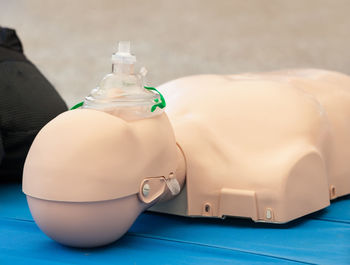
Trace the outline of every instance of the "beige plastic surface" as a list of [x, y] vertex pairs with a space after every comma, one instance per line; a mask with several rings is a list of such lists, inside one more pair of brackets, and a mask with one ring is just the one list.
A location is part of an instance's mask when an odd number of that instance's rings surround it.
[[177, 184], [178, 189], [184, 186], [185, 178], [185, 163], [182, 151], [176, 144], [171, 124], [165, 114], [151, 118], [131, 122], [127, 122], [104, 112], [92, 110], [77, 110], [64, 113], [53, 120], [42, 129], [34, 140], [27, 157], [24, 169], [23, 182], [23, 190], [26, 195], [32, 216], [43, 232], [53, 239], [65, 245], [76, 247], [94, 247], [108, 244], [120, 238], [129, 228], [141, 212], [158, 201], [172, 198], [175, 194], [170, 184]]
[[[186, 77], [164, 84], [159, 88], [167, 100], [168, 107], [167, 112], [174, 127], [176, 138], [184, 153], [187, 165], [186, 194], [182, 193], [172, 201], [157, 205], [151, 210], [194, 216], [208, 216], [212, 217], [233, 216], [249, 217], [256, 221], [283, 223], [328, 206], [330, 198], [350, 193], [349, 177], [350, 163], [346, 163], [349, 159], [350, 122], [348, 122], [350, 114], [350, 78], [344, 75], [320, 70], [299, 70], [262, 74], [251, 74], [227, 76], [207, 75]], [[329, 192], [336, 186], [335, 195]]]
[[100, 111], [79, 109], [63, 113], [47, 124], [39, 133], [32, 144], [25, 163], [23, 177], [23, 192], [32, 197], [55, 201], [78, 202], [91, 202], [117, 199], [138, 193], [142, 180], [148, 177], [168, 176], [177, 170], [177, 147], [172, 128], [165, 113], [152, 118], [130, 122], [126, 122], [112, 115]]
[[136, 219], [139, 214], [144, 210], [145, 206], [141, 204], [136, 194], [122, 198], [108, 201], [90, 202], [72, 202], [50, 201], [27, 196], [28, 204], [32, 215], [37, 224], [44, 233], [53, 239], [62, 244], [75, 247], [93, 247], [105, 245], [111, 243], [124, 235]]
[[350, 77], [341, 73], [326, 71], [311, 69], [304, 70], [293, 70], [269, 73], [273, 76], [284, 79], [313, 96], [320, 102], [326, 111], [331, 129], [329, 132], [330, 140], [327, 161], [329, 173], [328, 175], [331, 200], [350, 193], [350, 104]]

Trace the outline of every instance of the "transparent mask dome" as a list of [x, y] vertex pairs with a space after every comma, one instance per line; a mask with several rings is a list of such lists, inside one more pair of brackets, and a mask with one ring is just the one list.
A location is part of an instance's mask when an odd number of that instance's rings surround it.
[[130, 54], [130, 42], [119, 42], [119, 47], [118, 52], [112, 55], [112, 73], [105, 76], [96, 88], [91, 91], [84, 101], [83, 108], [89, 108], [104, 111], [128, 121], [152, 117], [160, 114], [164, 111], [159, 107], [154, 108], [155, 104], [161, 101], [160, 95], [144, 88], [144, 74], [135, 74], [134, 68], [136, 60], [135, 56]]

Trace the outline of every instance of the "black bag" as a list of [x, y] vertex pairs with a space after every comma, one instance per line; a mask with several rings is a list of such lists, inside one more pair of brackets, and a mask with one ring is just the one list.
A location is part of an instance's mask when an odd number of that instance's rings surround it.
[[67, 110], [67, 106], [60, 96], [49, 82], [31, 62], [24, 56], [22, 45], [14, 30], [0, 27], [0, 182], [12, 180], [21, 181], [24, 162], [28, 151], [31, 144], [39, 130], [48, 122], [59, 114]]

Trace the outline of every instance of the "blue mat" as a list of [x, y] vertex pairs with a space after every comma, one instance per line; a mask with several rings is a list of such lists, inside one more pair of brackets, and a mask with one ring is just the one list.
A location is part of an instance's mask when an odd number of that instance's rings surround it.
[[282, 264], [350, 264], [350, 195], [334, 202], [328, 208], [285, 225], [257, 224], [247, 219], [229, 218], [223, 220], [199, 218], [189, 218], [153, 213], [145, 213], [140, 216], [127, 234], [119, 241], [109, 246], [95, 249], [77, 249], [61, 246], [44, 235], [34, 223], [19, 185], [7, 184], [0, 187], [0, 264], [129, 264], [269, 264], [273, 263]]

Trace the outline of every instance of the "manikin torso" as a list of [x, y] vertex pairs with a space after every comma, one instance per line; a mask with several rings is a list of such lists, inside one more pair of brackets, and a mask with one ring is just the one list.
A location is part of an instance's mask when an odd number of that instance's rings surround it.
[[183, 191], [175, 200], [155, 206], [153, 210], [193, 216], [238, 216], [249, 217], [257, 221], [284, 223], [327, 206], [330, 199], [350, 193], [350, 168], [349, 164], [350, 152], [346, 147], [350, 142], [350, 127], [346, 113], [350, 113], [350, 78], [343, 74], [321, 70], [305, 69], [256, 74], [232, 75], [228, 76], [208, 75], [186, 77], [166, 83], [159, 88], [168, 100], [167, 113], [173, 125], [177, 141], [185, 154], [187, 163], [186, 195]]
[[[350, 126], [347, 118], [350, 113], [350, 77], [337, 73], [319, 70], [295, 70], [258, 74], [250, 74], [223, 76], [211, 75], [191, 76], [169, 82], [159, 87], [167, 101], [166, 113], [145, 120], [127, 121], [97, 110], [81, 109], [70, 111], [59, 116], [43, 128], [34, 142], [25, 164], [23, 190], [27, 195], [34, 218], [45, 233], [64, 244], [75, 246], [96, 246], [112, 242], [125, 233], [140, 212], [151, 206], [151, 210], [183, 215], [216, 217], [233, 216], [245, 217], [262, 222], [284, 223], [328, 206], [331, 199], [350, 193], [349, 162]], [[117, 223], [120, 205], [135, 205], [130, 224], [110, 225]], [[183, 188], [181, 193], [173, 199], [165, 183], [175, 176]], [[45, 215], [45, 211], [54, 205], [61, 210], [54, 221]], [[84, 218], [86, 227], [82, 227], [78, 213], [73, 221], [68, 216], [85, 206]], [[97, 209], [108, 211], [110, 220], [100, 219], [95, 215]], [[123, 228], [111, 237], [107, 230], [118, 230], [118, 226]], [[107, 237], [96, 241], [99, 232]], [[153, 198], [147, 201], [149, 187]], [[145, 178], [150, 185], [145, 191]], [[74, 229], [79, 226], [80, 230], [74, 234]], [[113, 208], [113, 200], [119, 205]], [[165, 199], [172, 198], [166, 202], [158, 202]], [[182, 184], [186, 175], [186, 185]], [[96, 208], [96, 204], [105, 205]], [[89, 234], [89, 229], [96, 232]], [[127, 204], [120, 200], [128, 200]], [[131, 209], [122, 209], [127, 212]]]

